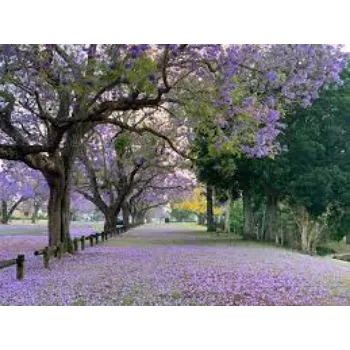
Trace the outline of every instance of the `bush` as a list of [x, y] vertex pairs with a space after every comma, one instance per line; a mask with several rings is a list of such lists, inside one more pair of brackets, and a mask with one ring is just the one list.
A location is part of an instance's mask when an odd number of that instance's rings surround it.
[[337, 252], [333, 249], [325, 246], [317, 246], [316, 249], [316, 254], [321, 256], [332, 255], [330, 254], [334, 254]]

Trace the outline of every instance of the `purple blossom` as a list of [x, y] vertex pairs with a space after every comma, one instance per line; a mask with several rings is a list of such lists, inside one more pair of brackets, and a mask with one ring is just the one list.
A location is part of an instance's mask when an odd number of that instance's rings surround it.
[[[234, 245], [200, 245], [199, 242], [211, 238], [169, 226], [151, 226], [147, 225], [128, 232], [127, 236], [113, 240], [109, 240], [107, 244], [93, 247], [73, 255], [66, 255], [63, 260], [52, 259], [49, 270], [42, 269], [42, 257], [27, 256], [25, 280], [17, 282], [12, 268], [0, 270], [0, 305], [246, 305], [348, 305], [350, 300], [350, 291], [344, 280], [350, 271], [350, 267], [324, 258], [313, 257], [281, 249], [255, 244], [246, 245], [238, 243]], [[0, 249], [9, 249], [9, 242], [5, 246], [0, 239]], [[32, 244], [30, 248], [34, 248], [35, 244], [33, 239], [33, 244], [27, 241], [26, 245]]]
[[268, 72], [265, 76], [265, 77], [268, 81], [273, 82], [278, 78], [278, 74], [275, 72], [272, 71]]

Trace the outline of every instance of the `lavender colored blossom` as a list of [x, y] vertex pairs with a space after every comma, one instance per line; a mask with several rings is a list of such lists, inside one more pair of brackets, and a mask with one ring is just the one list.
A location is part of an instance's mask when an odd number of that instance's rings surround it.
[[[350, 267], [323, 258], [313, 257], [280, 249], [255, 245], [223, 245], [210, 246], [197, 244], [199, 237], [188, 232], [180, 231], [174, 227], [144, 226], [129, 232], [128, 236], [117, 241], [110, 241], [105, 245], [87, 249], [74, 255], [68, 255], [62, 260], [53, 260], [50, 270], [43, 270], [41, 258], [32, 256], [26, 263], [26, 278], [21, 282], [16, 281], [12, 268], [0, 270], [0, 305], [7, 305], [348, 305], [350, 300], [350, 291], [346, 281], [350, 274]], [[0, 241], [1, 250], [10, 248], [7, 238], [7, 243]], [[31, 249], [38, 243], [33, 241]]]

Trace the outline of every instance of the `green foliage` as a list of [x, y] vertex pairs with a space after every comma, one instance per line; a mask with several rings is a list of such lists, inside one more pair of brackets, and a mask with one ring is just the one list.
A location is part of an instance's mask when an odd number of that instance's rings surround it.
[[175, 208], [173, 208], [171, 212], [171, 216], [177, 221], [191, 221], [195, 219], [194, 216], [194, 215], [191, 211]]
[[242, 200], [237, 200], [232, 203], [231, 208], [231, 230], [236, 233], [240, 232], [242, 231], [244, 219], [243, 214], [243, 204]]
[[350, 232], [350, 207], [343, 207], [340, 205], [337, 206], [335, 205], [331, 207], [329, 212], [328, 219], [329, 234], [330, 238], [339, 241]]
[[126, 76], [129, 81], [134, 87], [137, 90], [142, 91], [150, 95], [156, 93], [156, 86], [150, 81], [149, 76], [153, 73], [157, 71], [157, 65], [155, 61], [149, 58], [145, 57], [140, 57], [134, 61], [132, 68], [126, 72]]
[[127, 149], [131, 144], [131, 140], [130, 136], [126, 133], [122, 133], [115, 139], [114, 144], [114, 146], [117, 152], [123, 154], [124, 154]]
[[315, 248], [317, 255], [324, 256], [332, 254], [335, 254], [336, 252], [335, 250], [326, 246], [318, 246]]

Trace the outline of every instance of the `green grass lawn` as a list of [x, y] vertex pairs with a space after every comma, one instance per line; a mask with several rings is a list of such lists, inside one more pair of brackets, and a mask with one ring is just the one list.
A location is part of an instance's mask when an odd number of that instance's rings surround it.
[[332, 249], [337, 253], [342, 254], [350, 254], [350, 244], [347, 244], [343, 241], [337, 242], [333, 241], [325, 244], [323, 245], [325, 246]]

